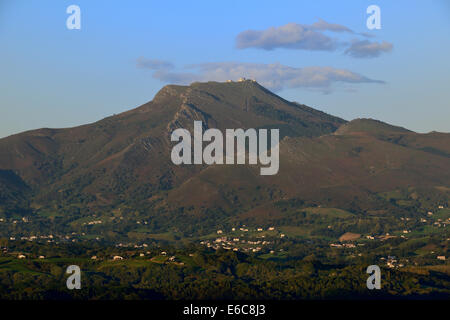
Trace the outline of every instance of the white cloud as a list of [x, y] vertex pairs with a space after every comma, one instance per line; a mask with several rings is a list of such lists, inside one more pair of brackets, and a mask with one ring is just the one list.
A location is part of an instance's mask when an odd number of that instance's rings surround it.
[[353, 84], [364, 83], [385, 83], [382, 81], [374, 80], [349, 70], [330, 67], [321, 67], [317, 66], [300, 68], [286, 66], [279, 63], [267, 64], [250, 63], [228, 62], [219, 62], [215, 63], [206, 63], [187, 66], [185, 71], [173, 71], [161, 69], [154, 72], [153, 77], [167, 83], [182, 84], [189, 84], [196, 81], [225, 81], [229, 79], [234, 80], [243, 77], [257, 80], [260, 84], [272, 90], [277, 91], [287, 88], [306, 88], [314, 90], [319, 90], [324, 93], [329, 93], [333, 88], [336, 83], [349, 83]]
[[392, 51], [393, 47], [391, 43], [385, 41], [381, 42], [373, 42], [366, 40], [361, 41], [353, 41], [351, 45], [346, 49], [345, 53], [353, 57], [358, 58], [372, 58], [377, 57], [383, 53]]
[[367, 33], [357, 33], [345, 26], [340, 24], [330, 23], [320, 18], [318, 21], [310, 25], [291, 23], [277, 27], [273, 27], [263, 30], [247, 30], [238, 34], [236, 38], [236, 45], [237, 49], [255, 48], [267, 50], [273, 50], [277, 48], [317, 51], [334, 51], [340, 47], [347, 47], [345, 53], [352, 57], [361, 58], [371, 58], [376, 57], [385, 52], [391, 51], [394, 46], [390, 43], [385, 41], [380, 43], [357, 39], [350, 43], [338, 38], [329, 36], [327, 32], [332, 32], [341, 36], [344, 34], [351, 35], [358, 37], [370, 38], [375, 36]]
[[311, 25], [312, 28], [316, 30], [326, 31], [339, 32], [345, 32], [353, 34], [355, 33], [352, 30], [345, 26], [339, 24], [329, 23], [322, 19], [318, 19], [320, 20], [316, 22]]
[[263, 31], [253, 30], [242, 31], [236, 38], [236, 47], [240, 49], [251, 48], [259, 48], [268, 50], [279, 48], [331, 51], [336, 49], [337, 45], [336, 41], [328, 36], [315, 30], [310, 26], [292, 23], [290, 23], [283, 26], [277, 27], [271, 27]]

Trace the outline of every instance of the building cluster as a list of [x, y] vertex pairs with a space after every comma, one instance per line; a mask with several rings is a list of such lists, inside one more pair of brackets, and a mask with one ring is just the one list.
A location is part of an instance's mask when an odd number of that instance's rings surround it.
[[115, 245], [117, 246], [115, 247], [125, 247], [142, 248], [147, 248], [148, 246], [148, 244], [144, 243], [143, 244], [129, 243], [119, 243]]
[[47, 243], [48, 242], [52, 242], [55, 237], [51, 234], [47, 235], [40, 235], [38, 236], [34, 235], [28, 236], [14, 237], [12, 236], [8, 239], [12, 241], [13, 241], [17, 239], [29, 241], [35, 241], [39, 239], [48, 239]]
[[332, 243], [331, 242], [330, 247], [337, 248], [356, 248], [356, 245], [353, 243]]
[[100, 220], [93, 220], [95, 221], [91, 221], [83, 223], [83, 225], [91, 225], [102, 224], [102, 221]]
[[[247, 81], [256, 82], [256, 80], [252, 79], [248, 79], [244, 77], [240, 77], [237, 81], [238, 82], [243, 82]], [[232, 81], [234, 80], [228, 80], [225, 82], [230, 83], [234, 82]]]
[[231, 238], [224, 236], [215, 239], [214, 241], [208, 240], [201, 241], [200, 244], [212, 249], [216, 250], [220, 249], [237, 251], [250, 252], [257, 252], [261, 251], [263, 246], [266, 246], [272, 243], [272, 242], [264, 240], [246, 240], [235, 237]]
[[[390, 268], [401, 268], [405, 266], [405, 264], [400, 262], [399, 259], [398, 260], [396, 256], [387, 256], [387, 258], [381, 257], [383, 258], [379, 258], [381, 259], [379, 260], [386, 261], [386, 266]], [[407, 262], [408, 262], [408, 260], [404, 260]]]

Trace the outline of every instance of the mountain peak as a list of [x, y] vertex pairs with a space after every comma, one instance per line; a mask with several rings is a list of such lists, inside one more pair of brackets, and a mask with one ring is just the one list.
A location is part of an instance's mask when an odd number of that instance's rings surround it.
[[[299, 136], [315, 136], [333, 132], [345, 121], [301, 104], [288, 101], [279, 96], [262, 86], [255, 80], [241, 78], [237, 81], [219, 82], [215, 81], [203, 82], [194, 82], [187, 86], [167, 85], [159, 91], [152, 102], [152, 110], [158, 109], [167, 110], [174, 108], [176, 116], [170, 122], [185, 125], [193, 120], [204, 120], [208, 119], [210, 126], [222, 128], [234, 127], [238, 128], [271, 127], [280, 127], [282, 135]], [[203, 115], [198, 119], [195, 115]]]
[[193, 93], [207, 93], [212, 94], [217, 93], [221, 93], [225, 96], [229, 94], [231, 90], [236, 91], [241, 95], [255, 94], [257, 91], [261, 91], [275, 95], [259, 84], [254, 80], [244, 79], [240, 79], [237, 81], [228, 80], [225, 82], [212, 81], [202, 82], [194, 82], [188, 85], [180, 85], [170, 84], [166, 85], [159, 90], [155, 96], [153, 101], [160, 101], [168, 97], [186, 97], [186, 95]]

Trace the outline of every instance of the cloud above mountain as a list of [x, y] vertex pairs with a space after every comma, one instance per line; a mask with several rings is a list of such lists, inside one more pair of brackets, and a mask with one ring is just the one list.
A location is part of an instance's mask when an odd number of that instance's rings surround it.
[[329, 23], [322, 19], [319, 19], [319, 20], [311, 25], [311, 28], [315, 30], [327, 31], [338, 32], [345, 32], [349, 33], [354, 34], [355, 32], [349, 28], [343, 25], [331, 23]]
[[380, 56], [383, 53], [392, 51], [393, 47], [391, 43], [385, 41], [381, 42], [372, 42], [365, 40], [360, 41], [354, 41], [345, 51], [346, 54], [356, 58], [372, 58]]
[[[380, 56], [383, 53], [391, 51], [393, 47], [391, 43], [384, 41], [382, 43], [374, 42], [365, 39], [373, 36], [366, 33], [358, 33], [345, 26], [340, 24], [330, 23], [320, 18], [317, 22], [309, 25], [305, 24], [291, 23], [276, 27], [270, 27], [264, 30], [246, 30], [238, 34], [235, 41], [236, 48], [241, 49], [255, 48], [266, 50], [273, 50], [279, 48], [298, 50], [321, 51], [335, 51], [339, 48], [346, 48], [344, 53], [355, 58], [372, 58]], [[341, 37], [336, 37], [337, 34], [341, 35], [350, 35], [354, 38], [351, 42]]]
[[[148, 69], [153, 70], [153, 78], [169, 83], [184, 84], [189, 84], [196, 81], [217, 81], [236, 80], [241, 77], [253, 79], [257, 80], [260, 84], [274, 91], [278, 91], [288, 88], [305, 88], [313, 90], [317, 90], [326, 93], [331, 92], [336, 84], [341, 83], [353, 84], [364, 83], [384, 83], [383, 81], [375, 80], [354, 72], [344, 69], [335, 68], [327, 66], [323, 67], [315, 66], [299, 68], [283, 65], [279, 63], [266, 64], [258, 63], [222, 62], [196, 64], [187, 66], [180, 70], [164, 69], [159, 69], [155, 70], [152, 63], [147, 64], [143, 58], [140, 58], [137, 64], [138, 67], [142, 68], [148, 65]], [[172, 65], [168, 61], [166, 65]]]
[[259, 48], [267, 50], [272, 50], [278, 48], [313, 50], [332, 51], [336, 49], [338, 43], [334, 39], [305, 25], [291, 23], [278, 27], [271, 27], [263, 31], [253, 30], [247, 30], [240, 33], [236, 38], [236, 46], [238, 49], [253, 48]]
[[[328, 93], [332, 92], [338, 84], [385, 83], [380, 80], [376, 80], [346, 69], [335, 68], [330, 66], [292, 67], [278, 63], [270, 63], [214, 62], [189, 65], [182, 68], [176, 68], [171, 62], [158, 59], [148, 59], [140, 56], [135, 63], [138, 68], [152, 70], [152, 77], [166, 83], [183, 84], [189, 84], [195, 82], [236, 80], [241, 77], [254, 79], [264, 86], [274, 91], [278, 91], [289, 88], [303, 88]], [[247, 30], [238, 34], [236, 38], [236, 47], [239, 49], [254, 48], [266, 50], [273, 50], [279, 48], [298, 50], [321, 51], [335, 51], [339, 48], [343, 50], [342, 53], [354, 58], [375, 58], [384, 53], [392, 51], [393, 45], [387, 41], [379, 42], [367, 40], [375, 36], [369, 34], [356, 32], [344, 25], [329, 22], [319, 19], [311, 25], [292, 23], [277, 27], [273, 27], [263, 30]], [[343, 88], [348, 92], [356, 88]]]

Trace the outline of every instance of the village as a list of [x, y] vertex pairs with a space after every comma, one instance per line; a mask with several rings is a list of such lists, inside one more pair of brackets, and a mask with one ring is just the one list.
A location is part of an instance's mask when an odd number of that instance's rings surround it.
[[[199, 238], [198, 243], [205, 248], [215, 250], [226, 250], [251, 254], [274, 256], [283, 251], [281, 247], [284, 240], [291, 241], [297, 239], [296, 235], [285, 231], [284, 227], [268, 226], [256, 226], [239, 225], [232, 227], [219, 229], [208, 235]], [[450, 218], [443, 205], [438, 205], [435, 212], [429, 210], [414, 217], [398, 217], [398, 226], [404, 226], [396, 231], [382, 234], [363, 234], [348, 232], [341, 235], [337, 241], [329, 241], [328, 246], [333, 250], [342, 250], [343, 254], [350, 258], [361, 257], [367, 254], [364, 250], [365, 245], [375, 242], [382, 242], [398, 238], [405, 240], [426, 235], [423, 231], [430, 232], [440, 229], [446, 229], [450, 223]], [[80, 219], [79, 225], [82, 231], [63, 234], [43, 234], [25, 235], [18, 232], [8, 237], [8, 241], [17, 241], [42, 242], [54, 244], [83, 242], [87, 239], [101, 242], [103, 237], [99, 234], [94, 236], [89, 232], [98, 225], [127, 222], [145, 226], [149, 222], [141, 219], [134, 220], [121, 217], [107, 217], [94, 215], [91, 219]], [[158, 262], [183, 264], [174, 255], [170, 255], [165, 251], [149, 251], [150, 244], [140, 241], [131, 241], [126, 243], [120, 242], [115, 245], [119, 249], [131, 249], [123, 255], [118, 254], [107, 257], [92, 256], [90, 260], [110, 260], [114, 261], [138, 258], [147, 258]], [[402, 268], [412, 263], [411, 259], [397, 257], [393, 255], [379, 256], [380, 263], [390, 268]], [[44, 255], [34, 255], [24, 252], [9, 252], [7, 247], [2, 247], [2, 255], [12, 255], [19, 259], [47, 259]], [[31, 224], [33, 219], [25, 216], [20, 219], [0, 217], [0, 225], [7, 225], [18, 226], [22, 224]], [[441, 252], [436, 252], [431, 249], [424, 253], [438, 261], [444, 262], [448, 260], [448, 256]], [[333, 230], [333, 225], [328, 225], [328, 229]], [[445, 241], [450, 241], [448, 236]]]
[[262, 251], [269, 251], [270, 253], [274, 253], [270, 246], [273, 244], [275, 239], [283, 239], [286, 235], [278, 231], [273, 226], [266, 229], [265, 231], [263, 227], [250, 228], [244, 225], [241, 227], [233, 227], [227, 235], [223, 230], [217, 230], [217, 235], [221, 235], [214, 239], [209, 239], [200, 241], [200, 244], [207, 247], [216, 250], [220, 249], [256, 253]]

